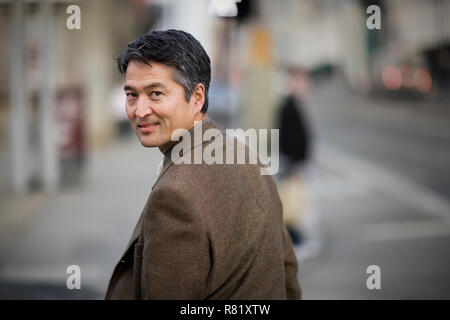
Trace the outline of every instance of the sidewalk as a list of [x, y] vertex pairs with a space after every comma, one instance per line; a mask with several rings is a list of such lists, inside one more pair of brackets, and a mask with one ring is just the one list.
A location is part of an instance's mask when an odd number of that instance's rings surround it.
[[[10, 292], [18, 298], [38, 298], [42, 293], [43, 297], [68, 299], [82, 297], [84, 292], [88, 292], [88, 298], [102, 298], [114, 266], [125, 247], [144, 205], [156, 177], [156, 169], [162, 156], [157, 149], [144, 149], [134, 136], [130, 140], [117, 142], [105, 151], [91, 154], [83, 183], [79, 187], [59, 191], [52, 195], [40, 193], [19, 197], [11, 197], [1, 201], [0, 234], [0, 297], [5, 298], [5, 291]], [[82, 293], [66, 289], [66, 270], [69, 265], [79, 265], [81, 269], [81, 279]], [[12, 290], [13, 287], [22, 289]]]

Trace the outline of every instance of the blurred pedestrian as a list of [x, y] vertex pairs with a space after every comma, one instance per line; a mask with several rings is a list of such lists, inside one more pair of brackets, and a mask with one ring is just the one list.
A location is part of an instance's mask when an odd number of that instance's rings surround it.
[[280, 130], [280, 155], [283, 159], [284, 167], [284, 173], [288, 174], [295, 170], [300, 169], [307, 161], [310, 155], [311, 141], [309, 124], [305, 116], [302, 104], [305, 97], [309, 91], [310, 87], [310, 82], [307, 71], [300, 67], [290, 67], [288, 70], [288, 93], [283, 99], [280, 105], [278, 113], [278, 127]]
[[[175, 161], [180, 157], [178, 143], [187, 143], [188, 148], [182, 150], [183, 156], [190, 156], [220, 140], [218, 147], [224, 151], [225, 143], [218, 137], [224, 135], [206, 115], [208, 107], [208, 91], [211, 77], [210, 60], [200, 43], [188, 33], [176, 30], [151, 32], [130, 43], [118, 58], [119, 69], [125, 75], [126, 111], [132, 126], [144, 147], [158, 147], [164, 155], [162, 168], [126, 249], [111, 278], [106, 295], [106, 299], [299, 299], [301, 293], [297, 278], [297, 263], [290, 238], [282, 223], [281, 204], [272, 176], [260, 175], [260, 164], [189, 164]], [[189, 135], [200, 127], [203, 133], [210, 129], [220, 132], [205, 141], [205, 136], [198, 142]], [[185, 129], [180, 141], [174, 141], [170, 138], [176, 129]]]
[[310, 158], [311, 148], [311, 139], [310, 126], [304, 113], [303, 106], [303, 101], [310, 89], [310, 80], [307, 71], [301, 67], [297, 66], [290, 66], [287, 71], [287, 81], [288, 93], [282, 100], [278, 109], [277, 122], [277, 126], [280, 131], [280, 163], [279, 186], [280, 194], [283, 204], [283, 216], [290, 235], [295, 245], [300, 245], [304, 239], [302, 228], [302, 215], [305, 210], [307, 200], [304, 181], [305, 171], [305, 166]]

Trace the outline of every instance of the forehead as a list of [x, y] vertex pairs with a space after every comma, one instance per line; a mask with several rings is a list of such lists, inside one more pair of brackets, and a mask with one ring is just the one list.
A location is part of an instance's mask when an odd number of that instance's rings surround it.
[[136, 86], [143, 86], [148, 85], [154, 82], [159, 82], [163, 83], [167, 85], [171, 85], [176, 84], [173, 78], [174, 67], [169, 66], [156, 62], [149, 62], [149, 65], [139, 61], [131, 61], [128, 65], [125, 75], [125, 81], [127, 85]]

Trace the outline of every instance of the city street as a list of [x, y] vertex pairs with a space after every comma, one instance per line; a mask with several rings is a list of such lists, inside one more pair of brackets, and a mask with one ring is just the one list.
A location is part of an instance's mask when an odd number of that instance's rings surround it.
[[[308, 185], [313, 199], [308, 221], [313, 221], [310, 229], [316, 248], [308, 257], [301, 259], [299, 277], [305, 299], [411, 299], [450, 298], [450, 275], [448, 271], [450, 260], [450, 147], [450, 112], [433, 105], [427, 109], [425, 102], [385, 101], [365, 98], [327, 87], [315, 92], [306, 105], [315, 134], [315, 156]], [[37, 193], [22, 197], [2, 197], [0, 223], [0, 298], [101, 299], [114, 266], [124, 249], [152, 186], [161, 156], [158, 150], [143, 149], [134, 137], [115, 142], [111, 147], [91, 154], [81, 185], [75, 188], [66, 188], [52, 195]], [[81, 269], [81, 290], [68, 290], [66, 286], [66, 270], [69, 265], [79, 265]], [[381, 289], [368, 290], [366, 268], [371, 265], [378, 265], [381, 271]]]
[[[422, 101], [388, 101], [373, 100], [347, 94], [331, 88], [323, 88], [309, 100], [308, 110], [316, 132], [316, 173], [314, 183], [320, 215], [322, 247], [321, 254], [300, 264], [300, 278], [306, 299], [450, 299], [450, 279], [447, 266], [450, 261], [450, 187], [450, 148], [449, 113], [442, 106]], [[381, 289], [369, 290], [365, 284], [369, 275], [365, 272], [369, 265], [379, 265], [381, 273]]]

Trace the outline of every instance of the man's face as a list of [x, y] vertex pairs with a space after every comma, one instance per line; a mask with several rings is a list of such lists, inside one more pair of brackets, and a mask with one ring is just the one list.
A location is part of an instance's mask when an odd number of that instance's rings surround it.
[[171, 142], [171, 135], [174, 130], [180, 128], [190, 130], [194, 124], [194, 120], [199, 120], [199, 111], [203, 102], [198, 100], [198, 95], [193, 94], [189, 102], [186, 101], [183, 86], [173, 80], [173, 76], [174, 68], [160, 63], [150, 61], [150, 66], [141, 62], [130, 61], [125, 74], [126, 112], [134, 130], [143, 146], [148, 147], [159, 147], [163, 153], [167, 149]]

